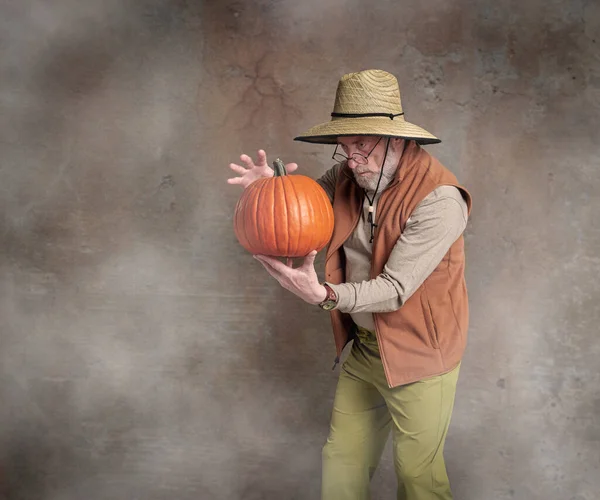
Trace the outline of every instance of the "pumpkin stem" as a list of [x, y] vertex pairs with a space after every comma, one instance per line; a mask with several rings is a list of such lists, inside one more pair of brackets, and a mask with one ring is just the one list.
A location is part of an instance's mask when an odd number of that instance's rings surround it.
[[278, 158], [273, 162], [274, 170], [274, 175], [275, 177], [279, 176], [283, 176], [287, 175], [287, 174], [284, 163]]

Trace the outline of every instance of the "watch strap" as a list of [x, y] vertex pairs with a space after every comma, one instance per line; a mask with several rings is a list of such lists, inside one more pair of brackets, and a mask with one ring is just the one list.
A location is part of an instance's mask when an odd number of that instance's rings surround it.
[[325, 300], [320, 303], [319, 306], [324, 309], [332, 309], [337, 303], [338, 298], [336, 293], [327, 283], [323, 283], [327, 293]]

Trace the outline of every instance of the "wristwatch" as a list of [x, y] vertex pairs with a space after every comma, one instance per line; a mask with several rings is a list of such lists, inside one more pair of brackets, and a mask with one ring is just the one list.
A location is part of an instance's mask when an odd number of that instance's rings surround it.
[[323, 285], [327, 291], [327, 295], [324, 301], [317, 305], [321, 308], [326, 311], [333, 309], [337, 304], [337, 299], [338, 301], [337, 295], [333, 289], [328, 285], [324, 283]]

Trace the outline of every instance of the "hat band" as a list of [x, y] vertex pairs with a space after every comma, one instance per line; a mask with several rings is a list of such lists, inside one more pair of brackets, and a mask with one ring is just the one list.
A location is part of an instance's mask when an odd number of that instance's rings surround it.
[[393, 121], [394, 117], [404, 115], [404, 112], [396, 114], [390, 113], [359, 113], [355, 114], [349, 113], [338, 113], [332, 112], [331, 115], [333, 117], [354, 118], [367, 117], [375, 117], [380, 116], [389, 118]]

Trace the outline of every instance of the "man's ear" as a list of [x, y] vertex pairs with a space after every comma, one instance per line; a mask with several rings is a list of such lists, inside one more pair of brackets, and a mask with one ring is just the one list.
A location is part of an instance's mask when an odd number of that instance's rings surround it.
[[402, 147], [402, 145], [405, 140], [406, 139], [400, 138], [393, 138], [392, 141], [392, 146], [395, 151], [399, 151]]

